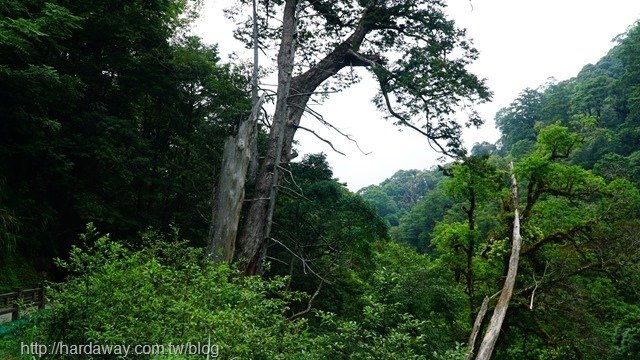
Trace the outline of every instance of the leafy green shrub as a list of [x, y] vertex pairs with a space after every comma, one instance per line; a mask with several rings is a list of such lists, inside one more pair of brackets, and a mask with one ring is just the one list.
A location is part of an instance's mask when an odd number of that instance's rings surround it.
[[201, 250], [186, 247], [180, 242], [165, 244], [156, 243], [138, 251], [127, 250], [123, 245], [109, 240], [108, 236], [101, 236], [85, 250], [73, 247], [69, 260], [60, 264], [75, 275], [51, 292], [51, 309], [39, 326], [46, 343], [62, 341], [68, 344], [85, 344], [91, 342], [101, 344], [178, 344], [199, 342], [217, 344], [222, 358], [263, 359], [289, 358], [307, 345], [303, 321], [287, 321], [283, 314], [287, 309], [287, 303], [296, 298], [298, 294], [281, 292], [285, 282], [281, 278], [265, 281], [255, 277], [241, 277], [226, 266], [214, 266], [204, 261]]
[[32, 357], [27, 355], [19, 356], [22, 343], [30, 343], [36, 341], [37, 335], [37, 328], [34, 326], [31, 318], [21, 318], [20, 320], [8, 323], [4, 323], [0, 324], [0, 359], [6, 360], [21, 359], [32, 359]]
[[614, 336], [613, 360], [631, 359], [636, 359], [640, 358], [640, 313], [636, 312], [636, 313], [628, 315], [620, 325], [615, 329]]
[[380, 243], [375, 256], [375, 268], [367, 283], [367, 289], [360, 300], [364, 305], [357, 317], [347, 319], [332, 314], [319, 312], [321, 324], [316, 331], [319, 335], [315, 340], [315, 348], [319, 349], [323, 359], [458, 359], [463, 350], [456, 348], [456, 341], [462, 341], [467, 335], [465, 317], [465, 298], [462, 289], [455, 285], [450, 274], [427, 256], [419, 254], [414, 250], [392, 242]]
[[[287, 278], [278, 277], [267, 279], [242, 276], [227, 266], [215, 266], [205, 261], [201, 250], [188, 247], [183, 242], [151, 233], [144, 236], [147, 245], [139, 250], [132, 250], [106, 236], [98, 236], [92, 226], [82, 238], [86, 246], [73, 248], [68, 260], [58, 262], [71, 274], [66, 282], [49, 289], [50, 301], [49, 307], [10, 334], [0, 335], [0, 354], [9, 359], [30, 358], [19, 355], [21, 343], [124, 345], [210, 343], [218, 346], [221, 359], [455, 359], [460, 350], [454, 350], [461, 305], [461, 293], [447, 284], [446, 271], [439, 271], [429, 259], [397, 244], [380, 244], [375, 256], [376, 265], [372, 270], [371, 281], [357, 300], [363, 306], [357, 316], [347, 317], [320, 311], [312, 311], [307, 315], [312, 321], [303, 318], [289, 319], [292, 311], [289, 304], [309, 299], [303, 294], [284, 290]], [[195, 358], [175, 355], [150, 356], [130, 354], [127, 358], [178, 359]], [[59, 355], [49, 355], [42, 358], [65, 358]], [[70, 354], [67, 358], [79, 358]]]

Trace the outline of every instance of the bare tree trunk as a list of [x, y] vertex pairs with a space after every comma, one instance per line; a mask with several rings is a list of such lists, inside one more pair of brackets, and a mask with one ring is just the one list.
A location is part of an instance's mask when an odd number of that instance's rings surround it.
[[236, 259], [240, 261], [241, 266], [247, 275], [254, 274], [260, 260], [260, 250], [265, 240], [269, 237], [278, 184], [278, 168], [280, 164], [283, 146], [285, 125], [288, 118], [289, 108], [287, 102], [289, 95], [292, 77], [295, 51], [296, 23], [296, 12], [298, 0], [287, 0], [284, 8], [282, 37], [278, 57], [278, 88], [275, 113], [270, 133], [266, 157], [261, 166], [257, 177], [254, 198], [249, 207], [243, 228], [237, 243]]
[[508, 270], [504, 285], [486, 332], [480, 346], [476, 360], [489, 360], [491, 357], [501, 330], [504, 319], [512, 296], [517, 274], [522, 240], [520, 233], [520, 224], [518, 200], [518, 191], [516, 179], [513, 170], [513, 162], [510, 163], [511, 175], [511, 189], [514, 206], [514, 213], [511, 256], [509, 261]]
[[[252, 4], [253, 24], [253, 32], [252, 36], [253, 42], [253, 66], [251, 91], [252, 106], [255, 106], [259, 99], [258, 91], [259, 75], [259, 48], [257, 10], [257, 0], [253, 0]], [[256, 120], [254, 131], [256, 134], [251, 140], [250, 147], [250, 160], [247, 178], [249, 184], [254, 185], [257, 174], [259, 162], [258, 159], [257, 138], [257, 122]]]
[[275, 113], [269, 136], [267, 153], [256, 178], [254, 199], [250, 204], [237, 243], [236, 256], [245, 274], [255, 274], [264, 256], [263, 249], [270, 233], [273, 213], [277, 192], [279, 167], [282, 162], [289, 162], [293, 140], [308, 101], [317, 87], [347, 66], [370, 66], [370, 62], [363, 62], [362, 58], [366, 55], [356, 54], [370, 28], [366, 21], [361, 20], [352, 34], [323, 59], [310, 69], [294, 78], [292, 76], [294, 62], [296, 27], [296, 10], [299, 0], [286, 0], [284, 10], [281, 42], [278, 57], [278, 87]]
[[465, 359], [468, 360], [472, 360], [473, 358], [477, 337], [481, 329], [487, 310], [490, 299], [489, 297], [485, 297], [480, 308], [479, 312], [476, 317], [468, 343], [468, 353]]
[[214, 192], [212, 218], [206, 255], [216, 263], [231, 262], [233, 258], [241, 211], [244, 200], [247, 170], [251, 157], [251, 143], [256, 136], [255, 130], [257, 121], [264, 97], [260, 97], [253, 107], [250, 117], [242, 122], [238, 130], [237, 137], [231, 136], [225, 140], [222, 164], [218, 184]]
[[258, 97], [259, 59], [259, 45], [258, 32], [257, 9], [257, 0], [252, 0], [252, 30], [253, 52], [253, 59], [252, 86], [252, 104], [254, 104], [258, 101]]

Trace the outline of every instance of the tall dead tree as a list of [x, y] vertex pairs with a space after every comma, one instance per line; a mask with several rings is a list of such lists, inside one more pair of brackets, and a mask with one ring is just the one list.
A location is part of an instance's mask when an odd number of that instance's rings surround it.
[[467, 347], [468, 351], [467, 356], [464, 358], [467, 360], [473, 360], [476, 342], [479, 334], [489, 305], [490, 298], [488, 296], [484, 298], [479, 311], [474, 322], [471, 333], [469, 338]]
[[[518, 269], [522, 240], [520, 232], [520, 220], [518, 194], [518, 189], [513, 167], [513, 162], [510, 163], [511, 175], [511, 193], [514, 205], [514, 214], [511, 253], [509, 261], [507, 275], [499, 297], [476, 357], [475, 360], [489, 360], [491, 357], [501, 330], [512, 295], [515, 285]], [[486, 298], [483, 304], [483, 308], [478, 315], [469, 343], [470, 345], [470, 351], [473, 351], [473, 346], [477, 332], [481, 325], [489, 298]]]
[[248, 168], [252, 157], [252, 142], [255, 142], [256, 135], [256, 126], [262, 104], [264, 100], [264, 95], [254, 105], [250, 116], [242, 122], [239, 127], [237, 136], [231, 136], [224, 142], [223, 158], [219, 176], [218, 184], [214, 191], [212, 217], [207, 252], [207, 257], [218, 263], [224, 262], [230, 263], [233, 259], [242, 206], [245, 198], [245, 186]]
[[296, 40], [297, 22], [296, 12], [298, 4], [298, 0], [290, 0], [285, 2], [282, 31], [282, 38], [278, 58], [278, 87], [275, 113], [270, 131], [267, 152], [265, 159], [261, 165], [256, 183], [255, 199], [250, 204], [247, 216], [239, 240], [237, 258], [243, 265], [246, 274], [253, 274], [259, 265], [260, 257], [260, 249], [269, 235], [275, 203], [281, 158], [284, 141], [284, 132], [289, 108], [287, 102], [289, 95], [293, 73]]
[[258, 161], [257, 138], [259, 113], [266, 97], [258, 97], [259, 67], [259, 52], [257, 6], [257, 0], [252, 0], [252, 34], [254, 54], [251, 87], [252, 108], [250, 116], [239, 125], [237, 135], [228, 137], [224, 143], [222, 162], [218, 182], [214, 188], [211, 223], [208, 238], [207, 257], [217, 263], [225, 262], [229, 263], [233, 260], [237, 235], [241, 216], [241, 212], [245, 198], [245, 187], [247, 182], [253, 183], [257, 174]]
[[[252, 77], [251, 80], [251, 96], [253, 107], [258, 102], [259, 98], [259, 38], [258, 15], [257, 0], [252, 0], [252, 30], [253, 52]], [[253, 184], [256, 178], [259, 164], [258, 158], [257, 137], [258, 132], [257, 125], [257, 120], [254, 125], [254, 130], [255, 136], [251, 139], [252, 141], [250, 145], [251, 155], [251, 159], [249, 165], [247, 182]]]
[[[246, 274], [253, 274], [259, 268], [265, 244], [269, 237], [279, 181], [279, 170], [283, 163], [290, 161], [293, 142], [297, 129], [307, 129], [299, 126], [312, 98], [326, 93], [328, 86], [343, 88], [353, 83], [339, 72], [346, 68], [363, 67], [369, 69], [380, 85], [380, 91], [375, 100], [379, 107], [398, 123], [412, 128], [427, 136], [429, 141], [440, 150], [454, 152], [460, 149], [460, 125], [453, 115], [460, 109], [491, 97], [483, 81], [467, 71], [466, 66], [478, 56], [465, 35], [445, 14], [443, 0], [372, 0], [368, 1], [346, 0], [284, 0], [279, 1], [259, 1], [263, 14], [281, 14], [281, 20], [274, 29], [264, 25], [260, 40], [262, 44], [274, 43], [279, 47], [277, 59], [278, 74], [276, 108], [270, 129], [266, 153], [257, 175], [254, 196], [248, 207], [243, 225], [238, 237], [235, 258], [240, 262]], [[251, 42], [251, 22], [247, 21], [247, 28], [241, 28], [236, 35]], [[470, 115], [467, 125], [478, 125], [482, 122], [472, 109], [467, 108]], [[263, 18], [263, 24], [267, 24], [267, 18]], [[239, 1], [248, 4], [248, 0]]]

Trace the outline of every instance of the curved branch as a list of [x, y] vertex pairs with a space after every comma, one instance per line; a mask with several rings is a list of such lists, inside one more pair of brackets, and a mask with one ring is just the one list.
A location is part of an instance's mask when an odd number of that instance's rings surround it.
[[334, 151], [344, 156], [347, 156], [344, 153], [336, 149], [334, 145], [328, 140], [324, 138], [319, 135], [314, 131], [308, 128], [299, 125], [295, 126], [299, 129], [304, 130], [314, 135], [315, 137], [329, 145]]
[[[363, 155], [368, 155], [372, 152], [365, 152], [360, 146], [358, 142], [354, 139], [352, 135], [346, 134], [323, 118], [323, 115], [314, 110], [308, 106], [303, 107], [299, 105], [294, 103], [289, 105], [293, 107], [301, 110], [307, 113], [323, 124], [326, 127], [337, 132], [339, 134], [355, 144], [358, 149]], [[299, 128], [299, 125], [288, 124], [289, 126]]]
[[[431, 147], [435, 151], [451, 157], [456, 157], [444, 148], [438, 141], [437, 137], [427, 131], [425, 131], [414, 125], [401, 114], [394, 110], [393, 106], [391, 103], [388, 92], [385, 88], [385, 79], [381, 78], [381, 76], [376, 73], [376, 71], [391, 74], [393, 73], [380, 64], [380, 56], [361, 54], [353, 50], [349, 50], [348, 53], [351, 58], [357, 59], [358, 62], [365, 64], [373, 69], [380, 86], [380, 90], [385, 102], [386, 107], [390, 114], [402, 124], [416, 131], [427, 138]], [[433, 148], [432, 141], [438, 148], [438, 149]]]
[[311, 309], [312, 304], [315, 299], [319, 293], [321, 289], [324, 282], [325, 281], [321, 280], [319, 286], [309, 300], [306, 308], [303, 310], [294, 314], [290, 317], [289, 316], [288, 320], [292, 320], [295, 318], [305, 314], [309, 312]]

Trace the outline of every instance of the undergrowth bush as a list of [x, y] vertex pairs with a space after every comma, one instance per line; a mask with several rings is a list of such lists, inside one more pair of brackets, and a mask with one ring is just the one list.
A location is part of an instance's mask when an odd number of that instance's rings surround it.
[[[204, 260], [203, 252], [175, 239], [167, 239], [153, 233], [145, 235], [146, 246], [137, 250], [130, 249], [106, 236], [98, 236], [90, 226], [87, 234], [82, 236], [85, 246], [73, 248], [68, 260], [58, 263], [71, 274], [66, 282], [51, 287], [48, 309], [41, 312], [11, 333], [0, 337], [0, 358], [5, 359], [32, 358], [19, 355], [21, 343], [110, 344], [115, 345], [208, 343], [218, 345], [219, 359], [458, 359], [459, 349], [448, 351], [441, 335], [442, 324], [439, 320], [421, 319], [406, 313], [406, 305], [394, 299], [390, 302], [369, 292], [362, 302], [366, 304], [358, 321], [344, 319], [334, 314], [313, 311], [307, 316], [316, 316], [320, 319], [314, 327], [305, 318], [287, 319], [291, 315], [290, 304], [309, 299], [305, 294], [285, 291], [286, 278], [263, 279], [259, 277], [243, 277], [228, 266], [215, 266]], [[395, 298], [403, 286], [402, 274], [395, 272], [393, 262], [378, 271], [387, 271], [394, 278], [381, 277], [378, 285], [388, 287], [379, 290]], [[206, 358], [206, 355], [188, 357], [136, 355], [129, 353], [129, 359], [173, 359]], [[59, 355], [48, 355], [41, 358], [65, 359]], [[393, 248], [390, 256], [398, 257], [398, 248]], [[65, 358], [89, 358], [70, 355]]]
[[223, 357], [247, 359], [267, 359], [286, 358], [301, 351], [308, 343], [303, 320], [288, 322], [284, 316], [288, 303], [299, 298], [300, 294], [282, 291], [286, 279], [280, 278], [264, 281], [257, 277], [242, 277], [226, 266], [214, 266], [203, 260], [203, 252], [176, 241], [153, 241], [157, 236], [146, 236], [148, 244], [143, 250], [132, 251], [104, 236], [98, 237], [94, 244], [86, 249], [73, 248], [69, 260], [59, 264], [74, 275], [65, 283], [53, 291], [51, 309], [40, 325], [47, 343], [61, 341], [72, 344], [96, 343], [103, 344], [165, 344], [206, 343], [217, 344]]

